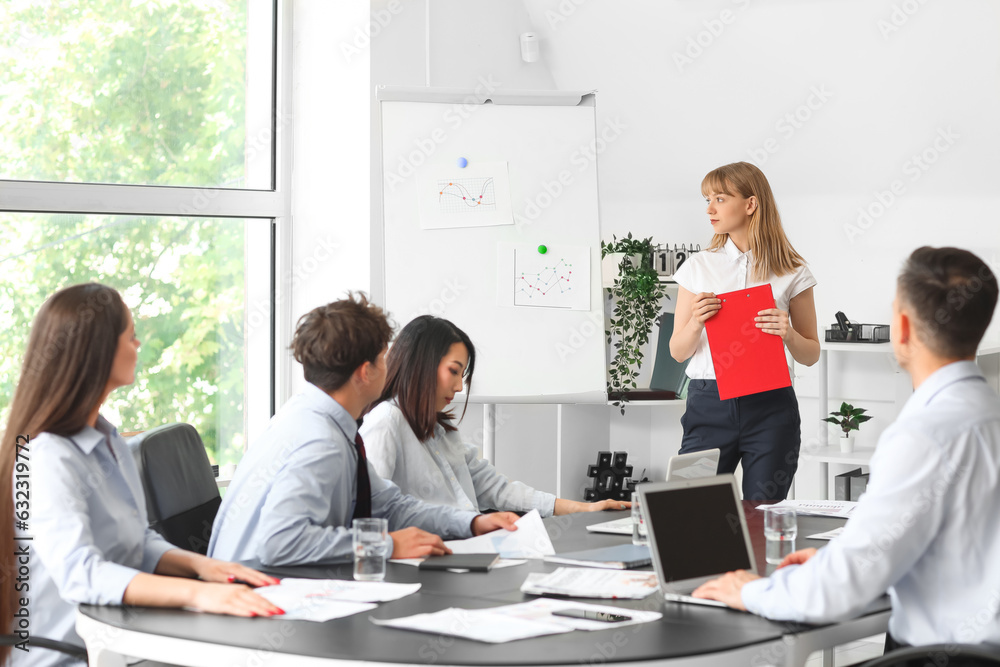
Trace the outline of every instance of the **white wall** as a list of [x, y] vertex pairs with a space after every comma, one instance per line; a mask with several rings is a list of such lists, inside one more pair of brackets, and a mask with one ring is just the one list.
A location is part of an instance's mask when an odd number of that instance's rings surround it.
[[[293, 89], [293, 147], [291, 265], [280, 277], [291, 283], [291, 321], [278, 323], [291, 328], [296, 319], [313, 308], [341, 297], [348, 290], [369, 290], [370, 151], [370, 32], [380, 30], [365, 0], [294, 0]], [[294, 364], [292, 391], [300, 391], [304, 384], [299, 364]], [[277, 397], [279, 405], [288, 397]]]
[[[336, 259], [316, 269], [294, 293], [295, 314], [368, 282], [367, 178], [373, 167], [358, 138], [367, 139], [375, 84], [473, 87], [479, 77], [491, 77], [505, 88], [598, 89], [598, 125], [617, 128], [599, 159], [602, 236], [629, 232], [672, 243], [709, 241], [699, 186], [705, 172], [728, 161], [753, 160], [765, 171], [775, 192], [789, 237], [817, 275], [816, 301], [820, 325], [828, 325], [837, 309], [864, 322], [889, 322], [894, 277], [903, 258], [919, 244], [959, 245], [976, 251], [1000, 271], [1000, 233], [992, 214], [1000, 203], [996, 147], [1000, 145], [999, 4], [985, 0], [922, 3], [917, 0], [675, 0], [422, 0], [370, 3], [378, 33], [351, 61], [340, 50], [372, 19], [353, 2], [296, 0], [296, 259], [307, 259], [324, 233], [342, 245]], [[892, 400], [896, 381], [887, 367], [835, 354], [831, 359], [831, 400], [850, 396], [877, 414], [858, 442], [870, 446], [894, 415]], [[502, 470], [554, 490], [555, 469], [530, 465], [533, 452], [552, 446], [549, 425], [554, 408], [511, 408], [539, 428], [504, 427], [498, 437]], [[649, 424], [649, 438], [642, 438], [631, 419], [609, 418], [611, 447], [637, 449], [631, 456], [638, 467], [660, 465], [664, 443], [679, 442], [678, 408], [634, 408], [635, 421]], [[816, 371], [796, 368], [805, 440], [816, 432]], [[526, 65], [519, 58], [518, 34], [528, 29], [541, 36], [541, 61]], [[995, 321], [989, 336], [1000, 340], [1000, 323]], [[370, 61], [370, 81], [361, 76]]]

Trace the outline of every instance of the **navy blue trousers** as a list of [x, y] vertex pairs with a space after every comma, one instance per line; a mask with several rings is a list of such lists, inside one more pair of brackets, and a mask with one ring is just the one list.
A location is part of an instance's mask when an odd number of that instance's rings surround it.
[[793, 389], [789, 387], [721, 401], [715, 380], [692, 380], [689, 385], [685, 412], [681, 419], [684, 434], [680, 454], [715, 448], [721, 449], [718, 473], [732, 473], [741, 461], [743, 468], [743, 495], [745, 500], [784, 500], [797, 468], [801, 437], [799, 408]]

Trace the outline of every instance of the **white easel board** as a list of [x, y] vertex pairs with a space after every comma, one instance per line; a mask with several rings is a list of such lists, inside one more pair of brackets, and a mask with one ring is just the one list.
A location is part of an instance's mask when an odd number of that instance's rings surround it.
[[[519, 91], [486, 95], [475, 91], [378, 88], [380, 144], [374, 151], [381, 162], [381, 196], [376, 196], [373, 228], [372, 291], [400, 328], [417, 315], [434, 314], [448, 319], [467, 332], [478, 350], [471, 400], [487, 403], [539, 402], [543, 403], [606, 402], [606, 353], [600, 271], [600, 243], [595, 136], [595, 101], [593, 93]], [[458, 166], [461, 157], [469, 163], [464, 169]]]

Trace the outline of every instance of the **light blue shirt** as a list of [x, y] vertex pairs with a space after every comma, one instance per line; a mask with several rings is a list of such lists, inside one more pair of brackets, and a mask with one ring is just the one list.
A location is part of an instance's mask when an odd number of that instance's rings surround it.
[[[270, 422], [264, 434], [245, 454], [220, 507], [209, 546], [209, 556], [231, 561], [255, 561], [273, 566], [350, 561], [353, 556], [350, 527], [355, 506], [358, 457], [354, 442], [358, 425], [348, 412], [325, 392], [310, 383], [304, 392], [290, 399]], [[369, 462], [372, 516], [388, 519], [390, 532], [414, 525], [448, 539], [471, 537], [471, 522], [479, 513], [427, 504], [402, 493], [396, 485], [380, 478]]]
[[379, 404], [367, 415], [361, 428], [369, 459], [379, 475], [394, 482], [404, 492], [425, 501], [475, 511], [481, 508], [522, 512], [538, 509], [542, 517], [552, 516], [556, 496], [532, 488], [520, 482], [512, 482], [484, 459], [479, 458], [475, 446], [463, 444], [457, 431], [447, 432], [438, 424], [432, 437], [423, 443], [419, 441], [397, 404], [393, 400]]
[[1000, 400], [972, 361], [948, 364], [928, 377], [907, 401], [896, 422], [884, 432], [871, 461], [870, 483], [841, 535], [801, 566], [790, 566], [742, 587], [742, 601], [750, 611], [774, 619], [821, 623], [841, 620], [858, 614], [874, 599], [887, 590], [893, 604], [889, 628], [895, 640], [914, 645], [942, 643], [1000, 643]]
[[[126, 443], [108, 421], [99, 416], [95, 428], [87, 427], [67, 439], [45, 432], [30, 440], [27, 453], [30, 465], [30, 517], [27, 531], [17, 531], [15, 536], [33, 535], [33, 540], [14, 543], [29, 546], [29, 603], [31, 635], [84, 645], [75, 630], [77, 604], [122, 604], [125, 589], [139, 571], [152, 573], [163, 554], [176, 548], [148, 527], [145, 498], [134, 459]], [[54, 651], [33, 648], [28, 652], [13, 649], [13, 664], [40, 666], [82, 664]], [[18, 489], [15, 475], [15, 501]]]

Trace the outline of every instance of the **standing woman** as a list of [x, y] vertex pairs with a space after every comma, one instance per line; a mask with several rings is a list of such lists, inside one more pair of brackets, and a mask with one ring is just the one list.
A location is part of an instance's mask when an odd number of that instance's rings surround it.
[[387, 353], [387, 378], [382, 396], [365, 418], [361, 429], [369, 459], [380, 476], [393, 481], [403, 492], [428, 502], [477, 511], [484, 509], [525, 512], [537, 508], [542, 517], [579, 512], [630, 508], [630, 503], [613, 500], [591, 503], [563, 499], [510, 480], [478, 455], [476, 447], [461, 441], [452, 413], [444, 411], [465, 384], [471, 386], [475, 363], [475, 348], [466, 333], [447, 320], [431, 316], [419, 316], [405, 326]]
[[763, 173], [754, 165], [742, 161], [716, 168], [705, 176], [701, 185], [714, 235], [707, 251], [696, 253], [673, 275], [679, 286], [673, 333], [670, 340], [671, 356], [679, 362], [691, 359], [686, 371], [691, 380], [682, 424], [684, 432], [680, 453], [720, 447], [719, 473], [732, 473], [743, 462], [743, 497], [748, 500], [784, 500], [797, 467], [800, 442], [800, 418], [794, 390], [789, 387], [721, 401], [704, 324], [722, 307], [717, 294], [770, 283], [777, 308], [761, 310], [755, 319], [757, 329], [781, 338], [794, 361], [811, 367], [820, 356], [813, 290], [816, 280], [785, 235], [772, 191]]
[[[133, 383], [139, 344], [129, 310], [115, 290], [95, 283], [67, 287], [48, 298], [34, 320], [2, 445], [2, 473], [3, 522], [0, 559], [0, 616], [5, 634], [17, 630], [11, 622], [21, 597], [28, 599], [31, 635], [83, 645], [75, 630], [76, 606], [81, 603], [195, 608], [203, 611], [243, 616], [270, 615], [284, 613], [246, 586], [223, 583], [239, 579], [255, 585], [277, 584], [277, 580], [251, 569], [175, 548], [148, 527], [144, 495], [132, 453], [117, 431], [98, 411], [112, 390]], [[12, 580], [17, 571], [12, 517], [25, 510], [27, 530], [20, 526], [16, 537], [34, 536], [17, 543], [29, 549], [30, 591], [15, 592]], [[13, 664], [50, 665], [79, 664], [67, 655], [34, 647], [28, 642], [29, 651], [12, 650]], [[30, 466], [30, 479], [22, 478], [23, 470], [13, 471], [15, 459]]]

